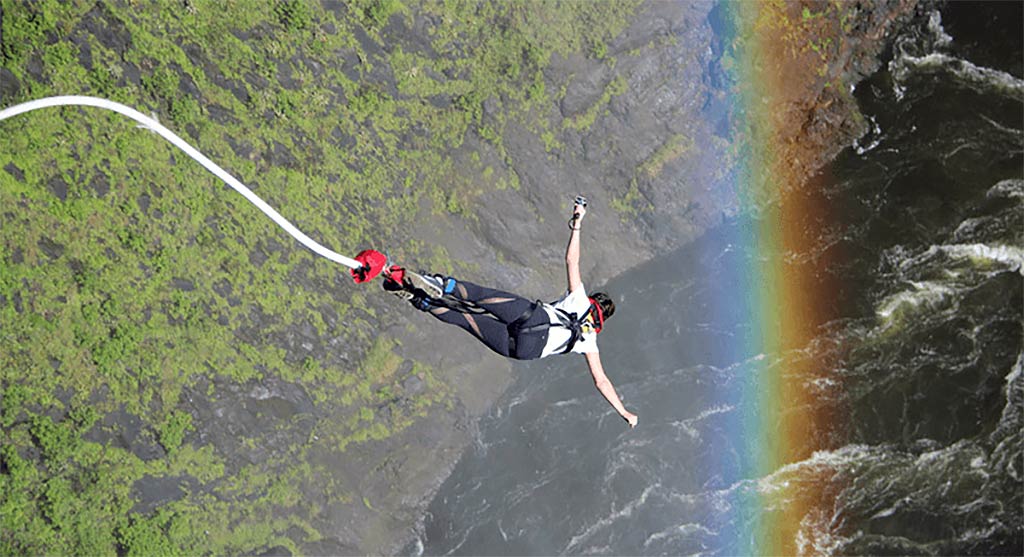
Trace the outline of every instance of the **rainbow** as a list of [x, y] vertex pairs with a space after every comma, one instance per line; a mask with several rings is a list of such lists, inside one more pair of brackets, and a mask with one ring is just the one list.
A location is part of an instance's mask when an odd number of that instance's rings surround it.
[[[827, 490], [799, 489], [800, 485], [827, 483], [818, 475], [830, 473], [826, 466], [804, 466], [793, 476], [793, 465], [811, 459], [822, 430], [836, 417], [824, 414], [805, 387], [810, 374], [820, 373], [828, 364], [813, 357], [781, 357], [789, 351], [806, 347], [815, 335], [816, 326], [827, 318], [829, 284], [822, 285], [820, 269], [830, 263], [826, 259], [806, 265], [785, 264], [784, 253], [805, 252], [819, 234], [805, 216], [828, 217], [829, 206], [814, 183], [797, 188], [807, 171], [777, 139], [796, 133], [776, 108], [787, 99], [800, 94], [793, 82], [813, 78], [815, 56], [791, 48], [793, 33], [822, 31], [805, 24], [809, 18], [799, 5], [774, 2], [724, 2], [727, 15], [716, 20], [723, 50], [723, 67], [732, 79], [733, 132], [739, 163], [731, 185], [745, 207], [758, 207], [759, 218], [736, 228], [730, 243], [769, 257], [750, 258], [745, 268], [737, 268], [745, 297], [718, 301], [717, 311], [734, 315], [739, 308], [750, 325], [748, 337], [735, 339], [734, 354], [758, 355], [746, 372], [751, 377], [737, 383], [738, 392], [726, 394], [739, 402], [740, 411], [731, 415], [730, 429], [741, 453], [739, 466], [729, 472], [736, 476], [723, 479], [727, 485], [755, 485], [738, 496], [727, 522], [734, 531], [718, 532], [729, 545], [725, 553], [768, 555], [795, 555], [802, 552], [797, 539], [808, 518], [832, 509]], [[806, 68], [805, 76], [794, 70], [794, 66]]]

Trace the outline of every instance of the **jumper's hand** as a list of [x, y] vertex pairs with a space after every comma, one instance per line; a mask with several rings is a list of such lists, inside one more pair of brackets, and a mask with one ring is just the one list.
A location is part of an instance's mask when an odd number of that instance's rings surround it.
[[579, 221], [584, 217], [587, 211], [586, 206], [579, 204], [574, 205], [573, 218], [574, 220]]
[[586, 209], [585, 205], [578, 203], [574, 205], [574, 209], [572, 218], [568, 222], [568, 226], [573, 230], [580, 230], [581, 222], [583, 218], [586, 213]]
[[635, 428], [638, 422], [638, 416], [632, 413], [626, 412], [622, 417], [627, 421], [631, 428]]

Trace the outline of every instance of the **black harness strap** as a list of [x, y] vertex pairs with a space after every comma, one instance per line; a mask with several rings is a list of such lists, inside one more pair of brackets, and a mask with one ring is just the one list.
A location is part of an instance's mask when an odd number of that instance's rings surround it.
[[550, 324], [544, 323], [527, 327], [524, 326], [541, 306], [541, 302], [534, 302], [531, 306], [512, 322], [507, 325], [509, 340], [509, 354], [514, 357], [518, 357], [517, 350], [517, 337], [522, 334], [530, 334], [547, 330]]
[[565, 354], [570, 352], [576, 343], [582, 336], [582, 320], [578, 318], [575, 313], [568, 313], [558, 308], [554, 308], [557, 316], [560, 322], [561, 326], [569, 330], [570, 334], [570, 338], [561, 346], [555, 350], [556, 353]]
[[[525, 334], [530, 334], [545, 331], [556, 324], [547, 322], [526, 327], [524, 326], [533, 316], [536, 311], [541, 310], [542, 302], [535, 302], [515, 320], [507, 326], [509, 335], [509, 353], [513, 356], [517, 356], [517, 336]], [[590, 312], [589, 311], [581, 318], [575, 313], [569, 313], [558, 308], [553, 308], [559, 321], [558, 325], [570, 331], [570, 337], [553, 353], [565, 354], [570, 352], [583, 335], [583, 325]]]

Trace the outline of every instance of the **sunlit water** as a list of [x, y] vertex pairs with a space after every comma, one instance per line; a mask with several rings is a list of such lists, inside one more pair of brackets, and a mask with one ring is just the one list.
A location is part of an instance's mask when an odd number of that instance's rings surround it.
[[[748, 289], [734, 271], [763, 256], [730, 243], [748, 222], [728, 222], [694, 243], [608, 283], [621, 307], [600, 342], [605, 366], [627, 404], [641, 415], [641, 426], [630, 432], [593, 387], [582, 358], [561, 357], [522, 366], [515, 384], [480, 424], [479, 433], [431, 505], [419, 540], [406, 549], [411, 554], [492, 554], [723, 555], [757, 553], [755, 542], [736, 534], [754, 531], [766, 511], [749, 503], [775, 491], [827, 493], [827, 503], [804, 516], [795, 543], [807, 554], [1021, 554], [1024, 549], [1024, 381], [1022, 377], [1022, 267], [1024, 263], [1024, 177], [1022, 173], [1024, 102], [1020, 4], [985, 6], [966, 2], [927, 15], [897, 40], [889, 64], [856, 90], [873, 130], [837, 159], [822, 193], [837, 216], [805, 253], [781, 254], [798, 264], [828, 254], [835, 263], [822, 279], [840, 285], [834, 303], [841, 316], [821, 325], [819, 336], [804, 349], [785, 354], [737, 354], [724, 348], [751, 330], [743, 315], [710, 311], [713, 302]], [[810, 457], [764, 476], [727, 482], [734, 470], [707, 467], [746, 450], [726, 425], [740, 402], [726, 395], [764, 365], [783, 366], [802, 357], [834, 363], [814, 380], [822, 395], [818, 403], [833, 416]]]

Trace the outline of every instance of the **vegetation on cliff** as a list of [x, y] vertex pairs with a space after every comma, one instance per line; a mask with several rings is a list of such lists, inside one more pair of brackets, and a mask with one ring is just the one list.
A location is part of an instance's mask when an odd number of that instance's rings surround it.
[[[0, 459], [0, 554], [158, 554], [249, 552], [272, 546], [295, 551], [318, 540], [328, 501], [343, 501], [372, 510], [374, 503], [354, 491], [359, 478], [342, 479], [331, 466], [371, 442], [390, 438], [453, 400], [444, 375], [394, 354], [395, 340], [378, 334], [375, 311], [339, 268], [291, 244], [265, 217], [159, 138], [114, 115], [91, 109], [67, 108], [31, 113], [0, 124], [0, 378], [3, 408]], [[2, 1], [2, 105], [58, 94], [103, 96], [153, 114], [231, 172], [310, 235], [343, 252], [371, 245], [436, 268], [459, 268], [443, 248], [410, 238], [400, 225], [412, 218], [470, 213], [475, 195], [519, 184], [502, 143], [504, 127], [514, 123], [555, 146], [562, 131], [588, 128], [625, 84], [617, 80], [595, 104], [566, 119], [555, 108], [565, 86], [544, 77], [552, 56], [575, 53], [614, 64], [605, 44], [623, 28], [635, 6], [627, 2], [494, 3], [374, 0], [314, 3], [297, 0], [114, 2]], [[469, 138], [490, 155], [453, 158]], [[252, 391], [251, 407], [230, 408], [238, 390]], [[244, 424], [220, 416], [244, 409], [249, 417]]]

